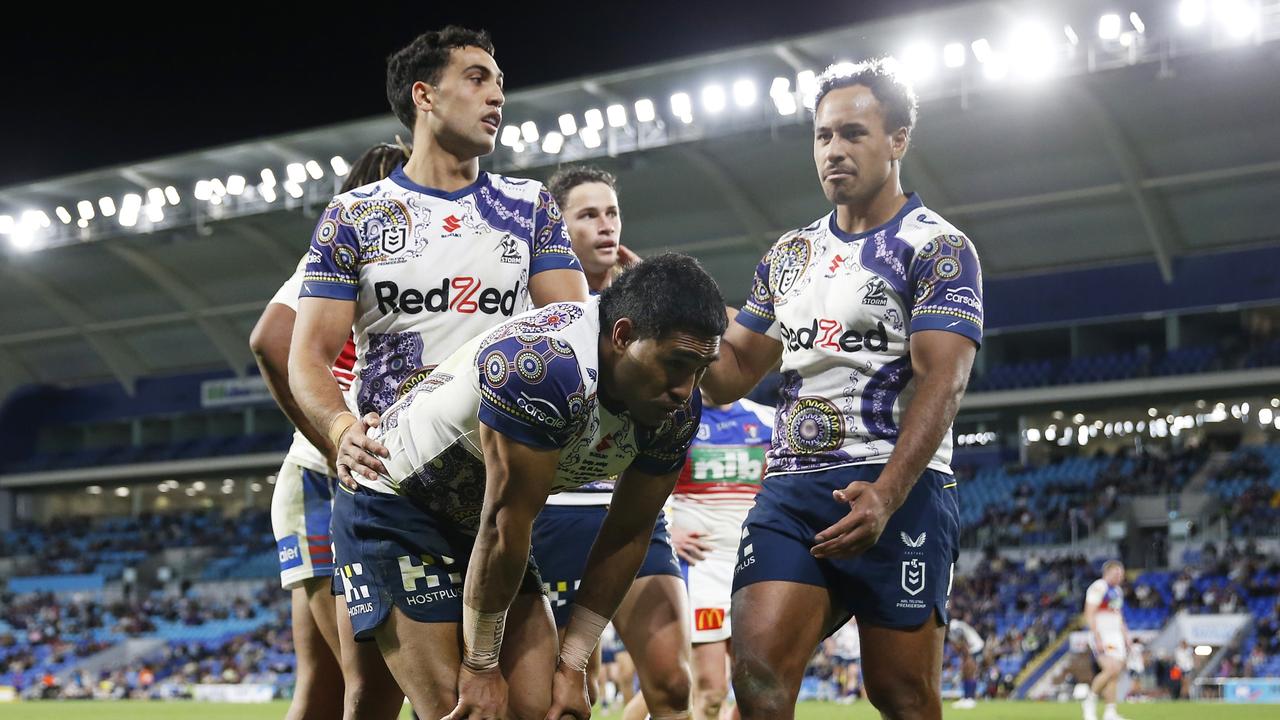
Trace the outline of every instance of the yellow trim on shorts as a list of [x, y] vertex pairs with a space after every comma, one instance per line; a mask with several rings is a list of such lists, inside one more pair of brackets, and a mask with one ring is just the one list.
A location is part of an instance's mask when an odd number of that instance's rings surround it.
[[954, 488], [957, 486], [957, 482], [951, 482], [953, 483], [947, 484], [942, 486], [943, 489]]

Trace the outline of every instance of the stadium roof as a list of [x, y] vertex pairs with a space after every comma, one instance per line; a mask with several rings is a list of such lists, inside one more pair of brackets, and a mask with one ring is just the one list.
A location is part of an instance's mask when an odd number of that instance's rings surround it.
[[[732, 299], [741, 299], [759, 253], [781, 232], [808, 222], [829, 210], [817, 184], [810, 150], [811, 77], [829, 63], [893, 53], [921, 95], [920, 117], [904, 167], [904, 183], [974, 238], [989, 276], [1151, 257], [1168, 277], [1171, 257], [1276, 240], [1269, 211], [1280, 190], [1280, 0], [1217, 3], [1195, 24], [1195, 2], [1131, 2], [1132, 14], [1103, 18], [1106, 4], [1061, 2], [1024, 16], [1004, 3], [982, 3], [887, 20], [508, 93], [501, 147], [484, 163], [488, 169], [543, 178], [560, 162], [591, 159], [618, 174], [625, 219], [624, 242], [642, 254], [675, 247], [701, 257]], [[342, 179], [334, 173], [369, 145], [406, 133], [388, 116], [0, 189], [0, 395], [25, 382], [72, 383], [114, 377], [130, 388], [136, 377], [222, 366], [242, 372], [252, 364], [246, 337], [262, 306], [304, 252], [316, 216]], [[561, 133], [561, 115], [573, 116], [573, 133]]]

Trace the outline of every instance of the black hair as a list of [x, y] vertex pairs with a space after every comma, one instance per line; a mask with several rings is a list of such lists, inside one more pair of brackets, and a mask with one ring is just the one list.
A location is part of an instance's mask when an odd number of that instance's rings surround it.
[[547, 187], [561, 209], [565, 208], [569, 194], [573, 188], [586, 183], [603, 183], [616, 191], [616, 176], [594, 165], [567, 165], [558, 169], [547, 181]]
[[600, 316], [602, 332], [610, 332], [619, 318], [628, 318], [634, 326], [637, 339], [660, 338], [674, 332], [683, 332], [699, 337], [721, 337], [728, 325], [724, 299], [716, 282], [693, 257], [678, 253], [664, 253], [637, 263], [625, 270], [600, 294]]
[[885, 131], [891, 133], [903, 127], [910, 133], [916, 121], [918, 105], [918, 100], [913, 88], [895, 69], [889, 58], [877, 58], [853, 65], [842, 63], [829, 66], [818, 78], [818, 91], [815, 99], [814, 112], [816, 118], [817, 110], [826, 94], [836, 89], [858, 85], [868, 87], [883, 109]]
[[416, 108], [412, 95], [412, 84], [420, 81], [430, 85], [438, 84], [444, 69], [449, 63], [452, 50], [457, 48], [476, 47], [493, 56], [495, 52], [490, 36], [483, 30], [473, 30], [449, 24], [444, 29], [422, 33], [408, 45], [388, 57], [386, 76], [386, 95], [393, 111], [401, 123], [412, 133], [416, 118]]
[[357, 188], [385, 178], [400, 164], [408, 158], [409, 150], [406, 146], [395, 144], [381, 143], [368, 149], [353, 163], [339, 193], [345, 193]]

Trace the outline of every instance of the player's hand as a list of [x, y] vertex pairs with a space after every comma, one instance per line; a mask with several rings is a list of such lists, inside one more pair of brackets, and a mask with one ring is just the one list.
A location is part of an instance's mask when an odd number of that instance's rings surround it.
[[472, 670], [464, 664], [459, 668], [458, 681], [458, 702], [453, 711], [441, 720], [503, 720], [507, 717], [508, 687], [498, 666], [487, 670]]
[[876, 483], [857, 481], [842, 490], [833, 490], [833, 499], [837, 502], [848, 504], [850, 510], [846, 516], [815, 536], [815, 546], [811, 548], [811, 553], [815, 558], [832, 559], [850, 558], [867, 550], [877, 542], [894, 510], [885, 490]]
[[625, 269], [635, 264], [640, 262], [642, 258], [624, 245], [619, 243], [617, 255], [616, 264], [619, 268]]
[[706, 553], [712, 549], [709, 543], [704, 540], [705, 533], [687, 530], [675, 525], [669, 527], [673, 547], [680, 558], [690, 565], [694, 565], [706, 559]]
[[587, 680], [585, 671], [577, 671], [559, 662], [553, 678], [553, 691], [552, 704], [544, 720], [562, 720], [569, 718], [576, 720], [588, 720], [591, 716], [591, 704], [587, 690]]
[[355, 422], [344, 432], [339, 441], [335, 463], [340, 481], [349, 488], [356, 489], [358, 484], [354, 477], [358, 474], [372, 481], [377, 481], [379, 474], [386, 474], [385, 467], [379, 458], [390, 458], [390, 453], [382, 444], [368, 437], [367, 430], [380, 426], [380, 417], [376, 412], [371, 412]]

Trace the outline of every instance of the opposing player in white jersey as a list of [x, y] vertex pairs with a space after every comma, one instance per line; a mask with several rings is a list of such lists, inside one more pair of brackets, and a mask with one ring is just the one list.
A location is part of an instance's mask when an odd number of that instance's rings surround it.
[[[387, 60], [387, 98], [400, 121], [414, 133], [410, 158], [383, 180], [335, 197], [317, 223], [305, 274], [290, 357], [290, 384], [301, 408], [337, 449], [336, 469], [345, 483], [357, 472], [377, 478], [385, 448], [367, 438], [367, 429], [378, 424], [378, 414], [426, 378], [433, 368], [466, 340], [535, 304], [586, 298], [585, 280], [571, 250], [556, 203], [539, 183], [479, 171], [479, 157], [493, 151], [503, 103], [502, 77], [486, 33], [451, 27], [423, 34]], [[397, 687], [375, 668], [363, 668], [364, 653], [356, 652], [348, 619], [356, 608], [349, 607], [341, 625], [348, 716], [394, 717], [400, 706]], [[334, 546], [346, 601], [352, 601], [352, 577], [361, 567], [362, 546], [350, 535], [353, 494], [339, 490], [334, 503]], [[327, 368], [353, 330], [357, 356], [351, 392], [361, 417], [352, 414]]]
[[[295, 686], [287, 718], [342, 717], [343, 685], [336, 608], [329, 590], [334, 569], [330, 532], [333, 494], [337, 484], [331, 461], [334, 451], [323, 431], [312, 426], [293, 398], [288, 385], [288, 356], [302, 280], [308, 258], [304, 256], [291, 276], [270, 301], [251, 333], [250, 344], [263, 376], [279, 407], [297, 428], [294, 440], [277, 475], [272, 497], [271, 513], [279, 560], [282, 586], [292, 592], [291, 622], [296, 659]], [[399, 146], [382, 144], [368, 150], [353, 163], [341, 191], [345, 192], [385, 177], [407, 156]], [[350, 338], [333, 365], [332, 374], [344, 393], [354, 377], [355, 348]]]
[[[696, 383], [715, 354], [725, 322], [716, 285], [692, 258], [668, 253], [635, 265], [599, 296], [585, 303], [556, 303], [518, 317], [468, 341], [386, 413], [372, 435], [389, 450], [385, 473], [370, 479], [359, 473], [351, 531], [364, 548], [361, 570], [352, 576], [352, 621], [358, 638], [376, 637], [387, 663], [423, 717], [480, 718], [588, 716], [586, 662], [647, 554], [655, 522], [683, 464], [701, 412]], [[619, 476], [612, 505], [596, 537], [563, 643], [559, 642], [530, 544], [533, 522], [549, 495], [607, 476]]]
[[743, 396], [781, 359], [784, 379], [766, 477], [742, 532], [732, 606], [733, 683], [743, 720], [791, 718], [806, 662], [817, 643], [852, 615], [858, 620], [867, 696], [886, 719], [941, 718], [940, 676], [952, 564], [958, 556], [959, 525], [954, 476], [950, 472], [951, 428], [982, 333], [981, 273], [974, 247], [961, 232], [900, 187], [899, 172], [916, 114], [915, 93], [881, 60], [833, 67], [822, 75], [816, 98], [813, 153], [822, 188], [835, 210], [808, 226], [783, 235], [760, 262], [747, 302], [726, 335], [720, 360], [710, 369], [703, 385], [718, 402]]
[[975, 628], [963, 619], [953, 616], [948, 626], [948, 641], [961, 660], [961, 673], [962, 697], [951, 706], [956, 709], [974, 709], [976, 705], [976, 697], [979, 669], [978, 660], [985, 647], [985, 641]]
[[1096, 720], [1096, 706], [1100, 695], [1105, 703], [1103, 720], [1123, 720], [1116, 710], [1117, 682], [1125, 671], [1131, 641], [1129, 631], [1123, 616], [1124, 594], [1122, 586], [1125, 574], [1124, 565], [1114, 559], [1104, 564], [1101, 578], [1090, 585], [1086, 592], [1084, 610], [1085, 622], [1090, 634], [1090, 646], [1100, 670], [1090, 684], [1090, 692], [1083, 703], [1084, 720]]
[[[687, 623], [688, 607], [681, 572], [674, 553], [664, 515], [657, 516], [650, 545], [636, 579], [612, 621], [636, 669], [641, 691], [627, 706], [623, 720], [643, 718], [647, 711], [660, 718], [688, 712], [690, 692], [690, 636]], [[591, 544], [603, 523], [613, 496], [614, 479], [602, 477], [581, 487], [551, 496], [534, 524], [532, 543], [544, 584], [551, 597], [557, 628], [563, 633], [572, 615], [577, 589], [583, 577]], [[598, 168], [578, 165], [561, 168], [549, 180], [547, 185], [560, 204], [575, 252], [583, 266], [592, 292], [599, 293], [613, 281], [619, 266], [633, 262], [621, 244], [622, 221], [614, 176]], [[599, 652], [592, 654], [590, 691], [595, 698]]]
[[765, 471], [766, 455], [772, 440], [775, 409], [744, 399], [725, 405], [704, 405], [703, 415], [685, 467], [672, 498], [672, 534], [679, 533], [693, 541], [680, 554], [686, 573], [691, 612], [693, 687], [693, 713], [695, 720], [718, 720], [728, 691], [728, 661], [730, 650], [730, 604], [734, 566], [743, 522], [752, 506]]

